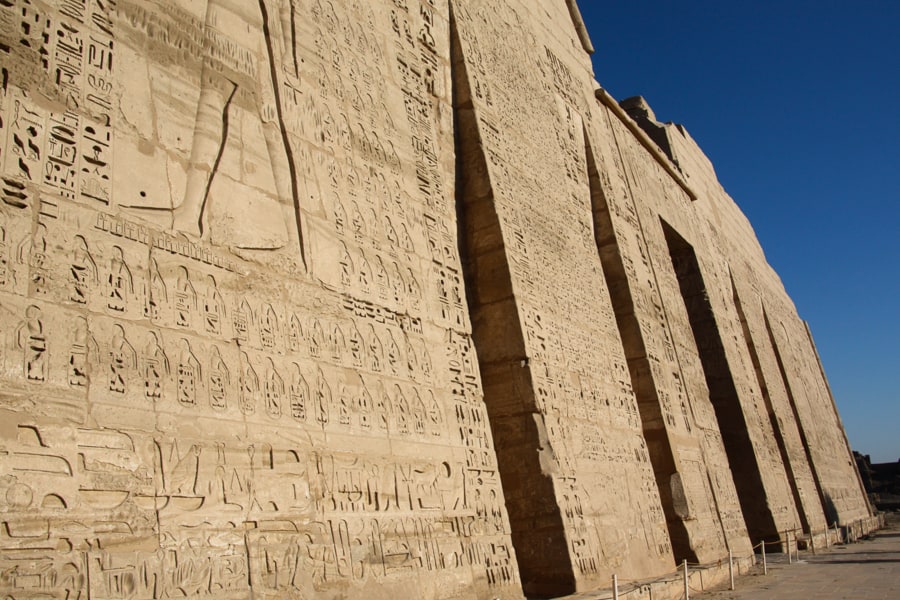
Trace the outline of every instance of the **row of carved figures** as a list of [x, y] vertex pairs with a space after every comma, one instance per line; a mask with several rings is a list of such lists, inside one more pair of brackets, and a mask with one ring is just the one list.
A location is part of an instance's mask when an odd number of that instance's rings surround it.
[[[268, 416], [277, 419], [286, 414], [301, 422], [358, 426], [362, 429], [441, 435], [444, 417], [432, 389], [413, 384], [402, 384], [354, 374], [347, 380], [340, 376], [327, 377], [321, 366], [295, 362], [240, 351], [237, 366], [233, 349], [220, 350], [216, 344], [204, 344], [202, 352], [183, 336], [176, 343], [164, 342], [159, 331], [146, 330], [144, 344], [137, 350], [122, 325], [112, 324], [110, 338], [100, 346], [91, 333], [87, 319], [78, 316], [71, 322], [62, 356], [58, 358], [40, 306], [30, 305], [5, 346], [16, 350], [6, 361], [5, 372], [19, 375], [32, 385], [64, 380], [69, 387], [95, 390], [99, 384], [103, 397], [140, 395], [153, 403], [172, 396], [182, 407], [193, 407], [205, 403], [215, 410], [225, 410], [234, 402], [244, 414], [252, 414], [262, 407]], [[65, 366], [65, 375], [53, 376], [50, 371], [54, 365]], [[286, 368], [290, 374], [286, 379], [281, 374]]]
[[87, 597], [160, 599], [173, 597], [218, 598], [246, 594], [248, 585], [261, 593], [283, 597], [312, 597], [319, 593], [330, 595], [354, 582], [396, 582], [398, 576], [459, 571], [458, 577], [468, 577], [477, 570], [479, 579], [494, 589], [518, 585], [519, 578], [508, 536], [463, 536], [453, 520], [439, 521], [411, 518], [381, 521], [375, 519], [358, 525], [341, 520], [315, 521], [297, 532], [255, 532], [245, 537], [219, 532], [214, 536], [221, 546], [213, 550], [198, 534], [180, 543], [168, 534], [160, 536], [165, 541], [157, 551], [119, 552], [112, 550], [55, 552], [16, 551], [23, 560], [4, 564], [0, 574], [0, 592], [17, 599], [19, 590], [27, 589], [43, 597], [83, 598]]
[[[80, 234], [73, 237], [65, 265], [51, 265], [46, 228], [40, 224], [33, 236], [27, 234], [14, 253], [14, 263], [10, 264], [4, 229], [0, 229], [0, 288], [26, 293], [19, 280], [26, 280], [31, 296], [57, 297], [63, 301], [122, 318], [146, 318], [158, 325], [187, 330], [222, 339], [234, 340], [256, 348], [277, 353], [297, 353], [376, 372], [388, 370], [395, 375], [429, 376], [430, 360], [423, 344], [413, 344], [405, 333], [400, 333], [401, 342], [391, 330], [379, 335], [370, 322], [365, 336], [354, 321], [329, 324], [314, 316], [302, 321], [296, 314], [263, 301], [257, 309], [245, 295], [221, 291], [213, 274], [204, 275], [202, 281], [181, 264], [164, 277], [156, 260], [150, 257], [146, 276], [135, 276], [120, 246], [112, 246], [109, 260], [100, 262], [89, 249], [86, 239]], [[390, 276], [382, 268], [372, 269], [363, 256], [357, 276], [386, 295], [390, 289], [395, 299], [406, 293], [418, 299], [422, 290], [410, 269], [406, 278], [397, 270]], [[380, 312], [396, 320], [412, 321], [384, 307]]]

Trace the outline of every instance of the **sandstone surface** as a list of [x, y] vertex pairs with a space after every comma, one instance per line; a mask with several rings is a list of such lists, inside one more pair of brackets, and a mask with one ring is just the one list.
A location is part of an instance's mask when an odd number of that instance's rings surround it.
[[659, 123], [642, 98], [617, 104], [594, 80], [589, 54], [594, 48], [573, 0], [0, 0], [0, 594], [5, 598], [514, 598], [558, 595], [607, 586], [613, 573], [640, 580], [672, 572], [681, 561], [714, 562], [790, 531], [813, 536], [829, 525], [867, 522], [871, 514], [810, 333], [763, 254], [748, 221], [718, 183], [712, 166], [682, 126]]

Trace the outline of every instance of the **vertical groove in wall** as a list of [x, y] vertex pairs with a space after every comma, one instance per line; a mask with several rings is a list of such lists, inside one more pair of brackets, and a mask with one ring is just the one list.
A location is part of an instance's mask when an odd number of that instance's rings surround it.
[[660, 220], [698, 351], [710, 394], [710, 398], [717, 418], [749, 535], [754, 545], [765, 539], [771, 541], [778, 539], [779, 532], [769, 505], [759, 466], [730, 368], [696, 255], [692, 246], [666, 222]]
[[544, 448], [540, 416], [536, 407], [524, 339], [513, 291], [506, 251], [478, 129], [477, 118], [471, 101], [466, 70], [455, 21], [451, 9], [451, 53], [456, 141], [457, 212], [459, 248], [464, 275], [466, 293], [484, 392], [484, 398], [496, 451], [513, 541], [524, 591], [531, 597], [551, 597], [575, 592], [575, 576], [553, 480], [541, 467], [541, 452]]
[[817, 468], [813, 461], [808, 439], [801, 421], [795, 398], [788, 378], [783, 359], [773, 332], [767, 311], [763, 307], [763, 315], [767, 332], [789, 402], [806, 458], [809, 464], [827, 523], [835, 523], [838, 519], [836, 508], [830, 498], [824, 493]]
[[769, 420], [773, 430], [776, 444], [783, 463], [798, 515], [804, 532], [810, 533], [811, 529], [804, 505], [797, 482], [793, 464], [787, 448], [782, 427], [776, 415], [767, 384], [764, 377], [756, 346], [753, 340], [733, 276], [731, 282], [734, 303], [741, 325], [743, 336], [750, 356]]
[[808, 322], [803, 321], [804, 328], [806, 332], [809, 343], [814, 355], [822, 381], [823, 381], [835, 417], [835, 421], [837, 425], [848, 454], [849, 460], [859, 486], [860, 493], [865, 503], [868, 516], [872, 516], [874, 514], [872, 505], [869, 501], [867, 492], [860, 473], [839, 412], [836, 403], [830, 384], [825, 373], [823, 365]]
[[607, 201], [603, 193], [588, 137], [585, 132], [586, 155], [592, 207], [595, 239], [627, 362], [632, 385], [637, 398], [643, 430], [663, 507], [674, 557], [677, 563], [698, 561], [696, 553], [691, 546], [690, 538], [682, 518], [675, 509], [671, 481], [677, 470], [657, 391], [639, 324], [620, 249], [612, 223]]

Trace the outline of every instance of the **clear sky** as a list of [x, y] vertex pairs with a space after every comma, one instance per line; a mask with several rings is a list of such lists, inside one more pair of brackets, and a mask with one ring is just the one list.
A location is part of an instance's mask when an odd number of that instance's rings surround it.
[[593, 59], [597, 81], [619, 100], [634, 95], [644, 95], [659, 120], [683, 123], [714, 163], [721, 183], [750, 219], [770, 263], [780, 275], [802, 318], [809, 321], [853, 449], [871, 455], [874, 463], [900, 460], [900, 166], [900, 0], [755, 0], [749, 3], [729, 0], [579, 0], [596, 51]]

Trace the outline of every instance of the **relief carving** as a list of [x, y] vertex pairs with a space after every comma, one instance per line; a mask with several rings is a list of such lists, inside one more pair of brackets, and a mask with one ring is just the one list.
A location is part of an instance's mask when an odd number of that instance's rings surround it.
[[[727, 543], [747, 537], [717, 424], [699, 362], [689, 357], [690, 322], [675, 323], [669, 297], [679, 292], [674, 266], [669, 282], [653, 278], [665, 241], [642, 235], [662, 198], [708, 258], [713, 301], [731, 261], [714, 248], [718, 234], [626, 126], [593, 95], [594, 83], [566, 30], [549, 29], [519, 0], [164, 0], [0, 0], [0, 579], [2, 598], [270, 598], [467, 597], [512, 600], [524, 597], [512, 528], [530, 519], [507, 511], [494, 435], [532, 435], [496, 445], [544, 479], [516, 497], [509, 510], [541, 492], [540, 509], [559, 516], [559, 557], [578, 586], [607, 582], [612, 568], [650, 578], [675, 563], [651, 459], [657, 448], [644, 441], [635, 390], [595, 239], [593, 196], [608, 195], [609, 235], [621, 243], [622, 287], [641, 287], [632, 298], [661, 407], [660, 425], [699, 445], [681, 485], [693, 518], [719, 502]], [[772, 300], [780, 352], [800, 370], [817, 371], [784, 302]], [[736, 388], [749, 409], [748, 428], [768, 427], [752, 361], [735, 352]], [[858, 511], [862, 501], [841, 469], [829, 491], [841, 511]], [[838, 465], [839, 436], [831, 429], [815, 455], [820, 464]], [[825, 384], [807, 373], [801, 380], [808, 406], [828, 396]], [[513, 306], [509, 322], [476, 312], [483, 298]], [[500, 323], [488, 338], [511, 345], [492, 357], [479, 326]], [[759, 455], [774, 473], [782, 457], [768, 445]], [[475, 268], [489, 271], [490, 289], [477, 289]], [[772, 511], [785, 523], [795, 514], [784, 501]], [[724, 326], [726, 342], [742, 341], [740, 327]], [[774, 422], [787, 430], [792, 416], [781, 410]], [[477, 157], [463, 137], [477, 132]], [[509, 329], [521, 328], [521, 340], [505, 340]], [[781, 297], [761, 284], [759, 297]]]

